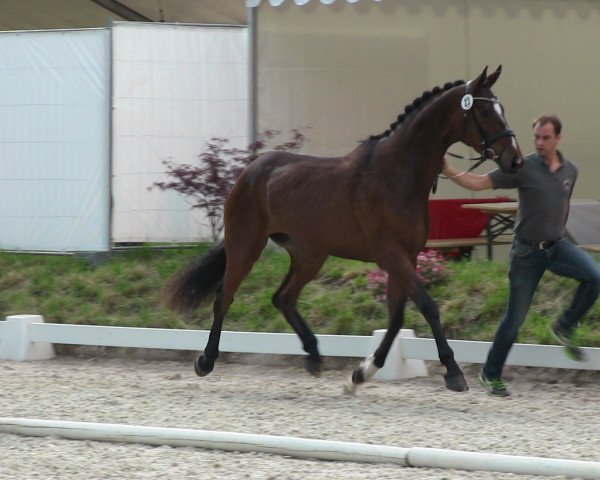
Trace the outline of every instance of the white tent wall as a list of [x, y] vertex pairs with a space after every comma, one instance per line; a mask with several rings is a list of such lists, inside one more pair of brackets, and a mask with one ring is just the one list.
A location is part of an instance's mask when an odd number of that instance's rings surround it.
[[190, 203], [173, 191], [148, 190], [154, 182], [168, 180], [162, 160], [194, 164], [212, 137], [228, 138], [232, 147], [247, 147], [249, 140], [249, 76], [247, 28], [165, 24], [116, 23], [111, 28], [80, 30], [9, 32], [0, 33], [0, 86], [0, 249], [30, 251], [108, 251], [112, 242], [187, 242], [210, 238], [211, 233], [203, 212], [191, 209]]
[[[596, 103], [600, 57], [596, 50], [600, 40], [600, 2], [585, 0], [504, 0], [395, 0], [348, 2], [339, 0], [330, 6], [315, 0], [301, 6], [287, 0], [278, 6], [272, 6], [265, 0], [255, 9], [257, 46], [257, 130], [273, 128], [285, 131], [300, 125], [312, 126], [303, 152], [325, 156], [344, 154], [369, 135], [383, 132], [407, 104], [427, 90], [448, 81], [474, 78], [488, 64], [491, 70], [502, 64], [503, 72], [494, 90], [504, 105], [509, 123], [516, 133], [525, 154], [533, 151], [530, 126], [534, 116], [549, 111], [558, 114], [565, 124], [561, 149], [579, 165], [581, 173], [574, 191], [575, 198], [598, 198], [597, 180], [600, 170], [596, 152], [600, 151], [600, 137], [596, 132]], [[474, 195], [448, 181], [442, 181], [436, 198], [469, 196]], [[478, 168], [478, 172], [487, 172], [494, 166], [489, 162]], [[456, 161], [457, 166], [468, 168], [469, 162]], [[459, 147], [452, 150], [458, 153], [473, 153]], [[478, 196], [489, 196], [490, 192], [482, 192]]]
[[113, 27], [113, 97], [112, 194], [113, 198], [112, 237], [113, 242], [185, 242], [210, 238], [210, 228], [202, 211], [190, 209], [190, 203], [172, 190], [147, 189], [155, 182], [168, 180], [163, 159], [178, 163], [197, 164], [197, 157], [213, 137], [229, 138], [231, 146], [243, 148], [248, 145], [249, 95], [248, 34], [247, 28], [157, 24], [116, 23]]
[[0, 72], [0, 204], [0, 249], [56, 251], [103, 251], [109, 249], [109, 152], [110, 42], [108, 29], [97, 30], [0, 33], [0, 57], [2, 61]]

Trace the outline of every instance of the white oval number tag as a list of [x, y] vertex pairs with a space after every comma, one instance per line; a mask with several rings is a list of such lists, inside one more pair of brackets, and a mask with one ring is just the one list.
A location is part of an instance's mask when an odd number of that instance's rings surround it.
[[461, 102], [461, 106], [463, 110], [468, 110], [472, 108], [473, 104], [473, 96], [470, 94], [466, 94], [462, 97]]

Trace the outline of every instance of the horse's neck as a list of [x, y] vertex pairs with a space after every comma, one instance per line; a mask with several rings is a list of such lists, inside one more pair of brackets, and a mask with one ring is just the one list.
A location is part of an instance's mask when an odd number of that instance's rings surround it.
[[429, 158], [441, 158], [452, 144], [462, 139], [464, 124], [464, 114], [455, 107], [460, 101], [453, 95], [443, 95], [426, 108], [419, 112], [415, 116], [403, 131], [398, 132], [399, 137], [402, 137], [401, 143], [406, 142], [408, 149], [416, 155], [422, 154]]
[[415, 188], [419, 191], [423, 189], [428, 192], [434, 180], [441, 170], [443, 156], [451, 145], [462, 139], [463, 113], [451, 108], [453, 102], [457, 104], [458, 100], [445, 96], [436, 100], [440, 105], [430, 105], [419, 113], [389, 137], [390, 144], [388, 150], [391, 154], [391, 161], [397, 163], [400, 171], [409, 172], [419, 172], [413, 176], [415, 183]]

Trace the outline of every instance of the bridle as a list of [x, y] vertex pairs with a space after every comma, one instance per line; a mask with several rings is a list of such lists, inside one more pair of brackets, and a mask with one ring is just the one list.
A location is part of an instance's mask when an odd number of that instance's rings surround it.
[[[516, 137], [512, 129], [506, 129], [491, 136], [487, 137], [480, 123], [472, 110], [475, 101], [486, 101], [501, 105], [497, 98], [473, 97], [472, 92], [472, 81], [465, 83], [465, 92], [461, 100], [461, 107], [464, 111], [463, 118], [464, 116], [463, 133], [462, 138], [464, 139], [469, 118], [472, 118], [476, 126], [481, 139], [481, 154], [477, 157], [467, 157], [446, 151], [446, 154], [459, 159], [475, 161], [471, 167], [457, 176], [461, 176], [472, 171], [483, 163], [488, 160], [495, 160], [503, 154], [504, 148], [498, 156], [491, 147], [497, 141], [505, 137]], [[439, 174], [435, 178], [432, 187], [432, 192], [436, 194]]]
[[445, 152], [452, 157], [457, 158], [476, 161], [466, 172], [470, 172], [476, 168], [487, 160], [495, 160], [501, 156], [504, 150], [498, 156], [491, 147], [497, 141], [505, 137], [516, 137], [512, 129], [506, 129], [491, 136], [487, 137], [481, 125], [472, 109], [476, 100], [485, 101], [500, 105], [500, 102], [495, 98], [477, 97], [473, 97], [472, 92], [472, 82], [470, 81], [465, 84], [465, 93], [461, 100], [461, 107], [464, 111], [463, 138], [464, 139], [469, 118], [473, 119], [481, 139], [481, 154], [477, 157], [466, 157], [449, 152]]

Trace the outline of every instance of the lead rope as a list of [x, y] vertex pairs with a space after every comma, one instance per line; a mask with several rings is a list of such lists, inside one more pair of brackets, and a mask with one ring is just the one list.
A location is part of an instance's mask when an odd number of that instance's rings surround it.
[[[446, 154], [451, 156], [455, 158], [466, 160], [477, 160], [470, 168], [463, 172], [454, 176], [450, 177], [443, 175], [439, 174], [438, 177], [445, 179], [457, 178], [471, 172], [487, 160], [489, 160], [485, 156], [481, 155], [480, 157], [464, 157], [450, 152], [446, 152]], [[437, 177], [435, 182], [437, 185]]]

